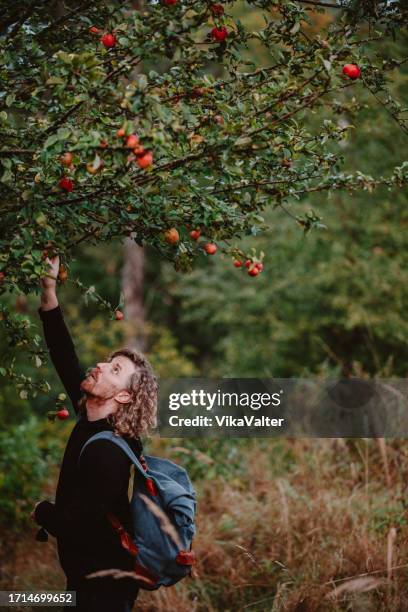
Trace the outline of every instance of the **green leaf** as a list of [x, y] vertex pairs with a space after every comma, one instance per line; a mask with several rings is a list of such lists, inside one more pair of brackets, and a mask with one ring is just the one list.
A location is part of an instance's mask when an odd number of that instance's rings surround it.
[[45, 215], [41, 211], [35, 218], [35, 220], [37, 224], [43, 227], [46, 226], [47, 222], [47, 219]]
[[66, 83], [66, 81], [60, 77], [53, 76], [53, 77], [48, 78], [46, 82], [47, 85], [62, 85]]
[[301, 25], [300, 21], [297, 21], [290, 30], [291, 35], [292, 34], [297, 34], [295, 33], [299, 32]]
[[72, 64], [72, 62], [75, 56], [75, 54], [70, 54], [64, 51], [58, 51], [55, 55], [60, 61], [66, 64]]
[[324, 58], [321, 58], [321, 60], [327, 72], [330, 73], [332, 66], [332, 65], [330, 61]]
[[59, 137], [58, 134], [51, 134], [47, 139], [44, 144], [44, 149], [46, 149], [52, 147], [55, 143], [59, 141]]
[[15, 94], [13, 93], [7, 95], [5, 100], [6, 106], [10, 107], [13, 103], [15, 100]]

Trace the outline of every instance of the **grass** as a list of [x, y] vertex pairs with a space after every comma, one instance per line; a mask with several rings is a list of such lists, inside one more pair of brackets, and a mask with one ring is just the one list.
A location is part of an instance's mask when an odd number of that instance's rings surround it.
[[[148, 453], [165, 455], [188, 466], [198, 492], [198, 531], [194, 546], [198, 561], [195, 578], [188, 578], [174, 587], [153, 592], [141, 592], [135, 610], [148, 612], [234, 611], [312, 612], [346, 610], [366, 612], [382, 610], [399, 612], [408, 608], [408, 567], [405, 554], [408, 533], [404, 495], [408, 464], [408, 453], [404, 441], [392, 440], [382, 444], [377, 440], [307, 439], [271, 440], [257, 439], [214, 446], [213, 441], [200, 441], [200, 447], [195, 449], [193, 441], [156, 440]], [[34, 542], [34, 531], [19, 539], [14, 555], [4, 563], [2, 589], [64, 588], [64, 578], [58, 564], [54, 541], [45, 544]]]

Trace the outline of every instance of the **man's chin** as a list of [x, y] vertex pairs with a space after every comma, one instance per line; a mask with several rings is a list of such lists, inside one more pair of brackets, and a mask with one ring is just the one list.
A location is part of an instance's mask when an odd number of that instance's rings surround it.
[[80, 389], [84, 391], [87, 391], [93, 387], [94, 383], [94, 379], [91, 377], [87, 377], [87, 378], [83, 380], [80, 384]]

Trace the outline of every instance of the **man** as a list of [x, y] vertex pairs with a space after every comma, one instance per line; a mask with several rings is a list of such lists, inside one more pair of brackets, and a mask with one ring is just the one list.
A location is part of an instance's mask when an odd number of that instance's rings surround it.
[[110, 355], [107, 361], [99, 363], [85, 375], [81, 370], [72, 340], [63, 318], [56, 294], [56, 280], [59, 268], [59, 257], [49, 260], [50, 274], [42, 279], [41, 306], [38, 311], [43, 323], [45, 338], [52, 361], [69, 396], [78, 419], [68, 441], [62, 464], [54, 503], [43, 501], [36, 504], [31, 516], [36, 522], [57, 539], [59, 559], [67, 578], [67, 590], [77, 591], [77, 609], [86, 612], [130, 612], [138, 593], [137, 582], [131, 578], [117, 579], [110, 577], [85, 578], [87, 574], [106, 569], [120, 569], [132, 571], [135, 559], [121, 543], [121, 538], [108, 519], [107, 513], [114, 515], [128, 533], [133, 535], [128, 495], [129, 476], [131, 463], [123, 451], [109, 440], [98, 440], [88, 445], [81, 457], [80, 468], [77, 463], [81, 450], [88, 439], [96, 433], [105, 430], [113, 431], [124, 437], [138, 457], [143, 452], [139, 435], [156, 425], [157, 403], [157, 381], [147, 360], [138, 352], [128, 349], [119, 350]]

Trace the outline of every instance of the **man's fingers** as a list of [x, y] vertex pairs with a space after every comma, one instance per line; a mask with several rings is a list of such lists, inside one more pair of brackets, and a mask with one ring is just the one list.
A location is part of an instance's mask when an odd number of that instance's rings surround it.
[[56, 277], [55, 277], [51, 274], [47, 274], [43, 277], [46, 278], [50, 278], [54, 280], [58, 280], [58, 276]]

